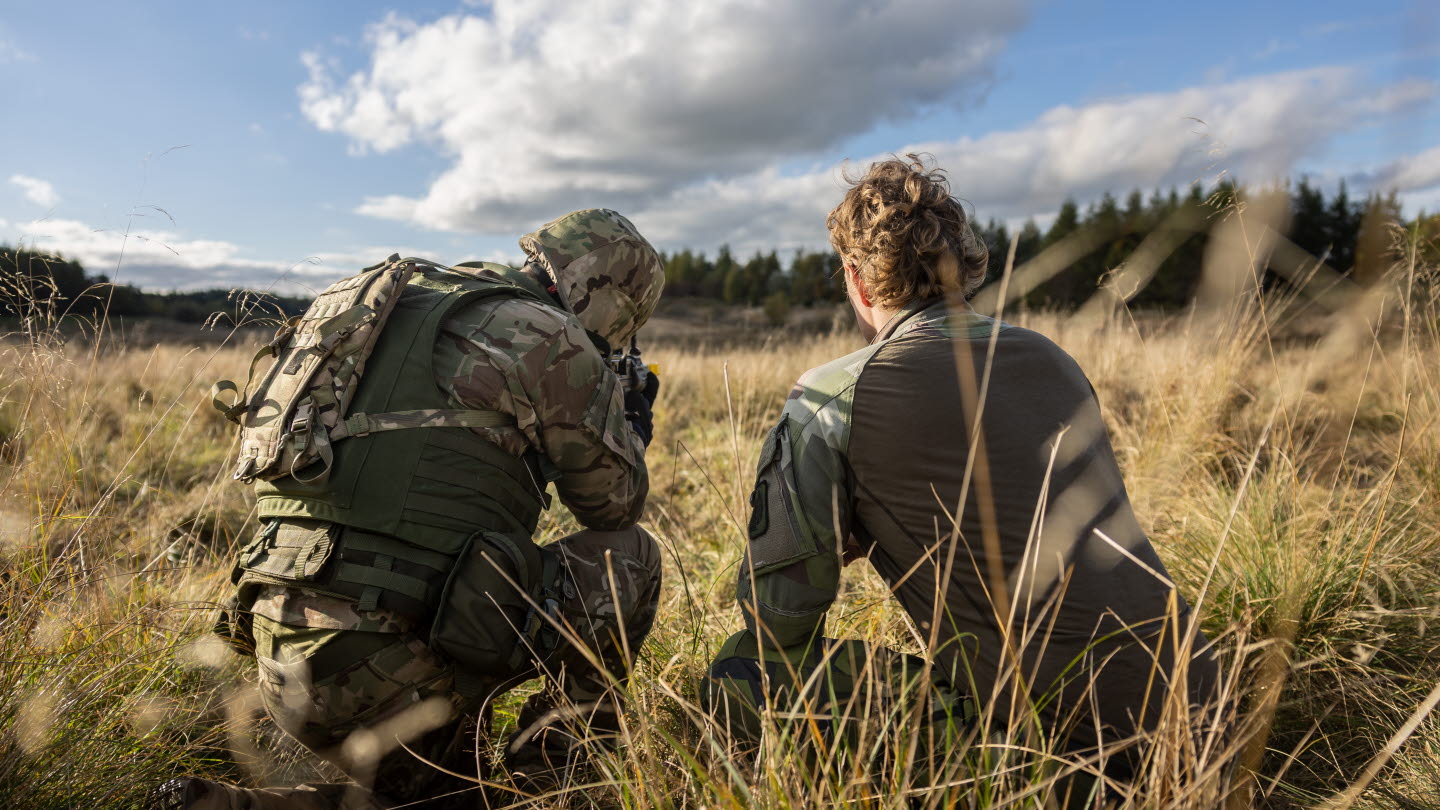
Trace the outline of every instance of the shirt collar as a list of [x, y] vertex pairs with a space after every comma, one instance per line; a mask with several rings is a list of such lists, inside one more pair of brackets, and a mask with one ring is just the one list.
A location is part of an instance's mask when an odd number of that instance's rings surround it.
[[945, 301], [943, 297], [932, 297], [923, 299], [916, 299], [906, 304], [894, 313], [877, 332], [876, 336], [871, 340], [871, 344], [880, 343], [908, 330], [909, 326], [918, 322], [917, 316], [938, 305], [943, 307]]

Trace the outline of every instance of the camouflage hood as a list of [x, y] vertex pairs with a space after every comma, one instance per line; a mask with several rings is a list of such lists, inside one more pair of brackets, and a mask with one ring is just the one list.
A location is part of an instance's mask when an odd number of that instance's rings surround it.
[[559, 297], [586, 329], [603, 337], [614, 347], [620, 348], [635, 334], [653, 312], [664, 285], [663, 267], [655, 250], [625, 217], [610, 209], [583, 209], [566, 215], [521, 238], [520, 245], [530, 259], [545, 269], [555, 281]]

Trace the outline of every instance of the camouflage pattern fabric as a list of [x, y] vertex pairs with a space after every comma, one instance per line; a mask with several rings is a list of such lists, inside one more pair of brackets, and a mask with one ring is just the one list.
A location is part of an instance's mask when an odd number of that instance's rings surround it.
[[[731, 636], [722, 646], [703, 685], [704, 705], [741, 748], [757, 746], [767, 728], [793, 738], [808, 754], [832, 757], [843, 752], [877, 751], [883, 759], [910, 749], [910, 730], [920, 727], [917, 750], [925, 760], [931, 750], [942, 755], [969, 734], [976, 716], [975, 702], [937, 677], [925, 678], [923, 659], [861, 641], [818, 638], [815, 643], [776, 650], [763, 646], [752, 632], [745, 630]], [[885, 738], [886, 745], [873, 745], [876, 736]]]
[[600, 335], [615, 348], [622, 347], [639, 329], [653, 312], [664, 285], [663, 267], [654, 249], [625, 217], [610, 209], [584, 209], [566, 215], [521, 238], [520, 245], [530, 259], [538, 264], [555, 280], [558, 295], [585, 328]]
[[501, 413], [486, 411], [429, 408], [373, 414], [354, 414], [344, 420], [330, 432], [331, 439], [336, 439], [385, 431], [433, 427], [465, 427], [483, 429], [509, 426], [512, 420]]
[[[331, 285], [315, 299], [300, 318], [284, 325], [255, 359], [271, 354], [284, 373], [267, 372], [257, 390], [237, 392], [237, 396], [246, 397], [249, 407], [232, 417], [243, 426], [236, 478], [249, 482], [258, 477], [268, 479], [289, 475], [319, 459], [329, 463], [328, 430], [336, 427], [353, 394], [365, 361], [380, 329], [414, 270], [413, 259], [406, 262], [388, 261]], [[297, 433], [294, 422], [305, 421], [309, 427]], [[234, 389], [234, 384], [224, 380], [216, 386]]]
[[539, 714], [567, 703], [572, 708], [591, 707], [590, 714], [613, 712], [612, 685], [625, 683], [635, 656], [654, 623], [661, 584], [661, 565], [658, 546], [646, 531], [637, 526], [616, 532], [581, 531], [544, 548], [560, 555], [563, 574], [557, 598], [566, 627], [559, 628], [561, 639], [556, 656], [545, 667], [552, 686], [531, 700], [526, 710], [539, 721]]
[[[648, 489], [643, 443], [625, 422], [622, 386], [574, 317], [564, 311], [529, 300], [497, 299], [479, 301], [452, 314], [444, 326], [433, 357], [438, 383], [458, 408], [498, 411], [514, 418], [514, 428], [482, 429], [482, 433], [517, 456], [533, 449], [545, 456], [560, 474], [555, 484], [560, 497], [581, 524], [594, 529], [619, 529], [637, 521]], [[495, 275], [532, 289], [538, 286], [529, 275], [502, 265], [482, 264], [457, 267]]]
[[527, 700], [502, 755], [506, 773], [519, 789], [532, 793], [546, 792], [583, 765], [586, 753], [596, 746], [611, 747], [619, 743], [621, 694], [639, 650], [654, 621], [661, 582], [659, 548], [643, 529], [634, 527], [620, 532], [581, 532], [546, 548], [559, 552], [564, 573], [559, 597], [563, 628], [558, 652], [542, 667], [547, 677], [546, 687]]
[[[379, 804], [453, 794], [456, 806], [475, 806], [479, 799], [474, 783], [448, 776], [407, 753], [401, 745], [455, 773], [475, 773], [478, 708], [454, 693], [454, 669], [426, 646], [413, 619], [387, 612], [359, 610], [354, 602], [296, 587], [262, 586], [252, 605], [260, 690], [268, 713], [279, 727], [371, 791]], [[535, 674], [547, 676], [548, 686], [527, 710], [534, 722], [583, 721], [600, 706], [613, 712], [612, 685], [623, 682], [653, 622], [660, 588], [660, 558], [654, 541], [642, 528], [617, 531], [580, 531], [544, 548], [545, 553], [559, 554], [564, 572], [555, 591], [546, 595], [560, 603], [561, 645], [548, 661], [536, 662]], [[265, 793], [320, 803], [294, 806], [339, 807], [355, 802], [356, 785], [313, 785], [291, 790], [239, 791], [240, 796]]]
[[[298, 588], [263, 587], [253, 605], [259, 689], [269, 715], [279, 728], [380, 796], [399, 798], [432, 796], [473, 787], [428, 766], [398, 747], [403, 744], [424, 758], [448, 768], [473, 770], [474, 750], [467, 750], [475, 717], [452, 690], [453, 672], [417, 635], [413, 620], [384, 611], [360, 611], [352, 602]], [[347, 785], [306, 785], [310, 793], [336, 803], [356, 787]]]
[[[510, 425], [475, 424], [467, 426], [516, 457], [538, 458], [534, 480], [521, 483], [542, 491], [552, 476], [561, 500], [587, 529], [551, 545], [544, 553], [560, 556], [566, 573], [547, 597], [559, 602], [564, 637], [593, 649], [587, 654], [565, 643], [542, 663], [550, 684], [529, 713], [551, 722], [552, 710], [570, 704], [614, 707], [610, 686], [623, 679], [650, 626], [659, 589], [659, 557], [652, 539], [635, 525], [648, 489], [643, 444], [626, 423], [620, 385], [576, 314], [535, 301], [496, 296], [450, 312], [432, 351], [436, 382], [455, 410], [499, 411]], [[425, 629], [404, 613], [360, 609], [356, 602], [295, 583], [258, 585], [250, 606], [262, 695], [275, 723], [321, 756], [340, 765], [378, 805], [456, 791], [458, 805], [475, 806], [473, 783], [444, 776], [399, 747], [401, 741], [421, 756], [459, 773], [474, 773], [476, 707], [456, 695], [454, 666], [426, 646]], [[608, 284], [625, 256], [646, 266], [624, 274], [626, 318], [608, 317], [606, 328], [636, 330], [650, 313], [660, 292], [658, 259], [643, 239], [619, 234], [621, 219], [607, 218], [587, 252], [600, 253], [578, 268], [589, 285]], [[355, 785], [317, 785], [293, 789], [207, 791], [207, 800], [232, 802], [225, 807], [359, 807]], [[550, 294], [528, 273], [502, 265], [467, 263], [456, 271], [502, 278], [548, 299]], [[581, 308], [597, 316], [615, 301], [602, 294]], [[546, 242], [553, 250], [581, 235], [573, 230]], [[354, 432], [387, 425], [355, 424]], [[302, 803], [285, 806], [286, 796]]]

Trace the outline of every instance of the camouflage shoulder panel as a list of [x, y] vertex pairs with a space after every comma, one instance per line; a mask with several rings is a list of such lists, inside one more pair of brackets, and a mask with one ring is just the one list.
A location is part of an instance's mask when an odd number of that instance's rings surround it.
[[787, 397], [784, 414], [788, 418], [792, 435], [798, 435], [816, 430], [830, 448], [843, 452], [847, 444], [856, 384], [864, 367], [883, 344], [876, 343], [811, 369], [801, 376]]
[[491, 437], [517, 455], [530, 446], [540, 447], [537, 421], [525, 382], [556, 373], [579, 377], [574, 386], [593, 390], [593, 367], [604, 365], [597, 356], [593, 363], [568, 362], [590, 346], [583, 330], [570, 313], [527, 299], [504, 298], [480, 300], [451, 313], [435, 346], [434, 365], [437, 382], [459, 407], [496, 409], [515, 418], [520, 435]]
[[512, 298], [499, 298], [478, 301], [451, 314], [445, 329], [483, 343], [495, 352], [492, 356], [505, 356], [510, 362], [570, 329], [580, 329], [579, 325], [570, 314], [532, 300]]

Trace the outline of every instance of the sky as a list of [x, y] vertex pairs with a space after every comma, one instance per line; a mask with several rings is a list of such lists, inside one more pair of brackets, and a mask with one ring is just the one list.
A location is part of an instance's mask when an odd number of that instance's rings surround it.
[[1331, 190], [1344, 180], [1354, 194], [1395, 190], [1409, 213], [1440, 210], [1440, 6], [1432, 2], [1081, 2], [1002, 0], [521, 0], [321, 3], [53, 2], [0, 5], [0, 98], [9, 121], [0, 130], [0, 244], [58, 251], [115, 280], [154, 290], [216, 288], [314, 289], [395, 252], [446, 262], [521, 259], [517, 238], [569, 210], [595, 206], [619, 209], [661, 250], [732, 248], [738, 255], [825, 247], [825, 215], [844, 193], [844, 176], [890, 154], [928, 152], [981, 221], [1046, 221], [1067, 197], [1085, 204], [1108, 192], [1213, 183], [1225, 175], [1251, 184], [1304, 176]]

